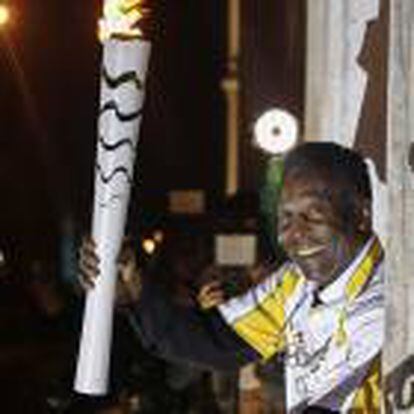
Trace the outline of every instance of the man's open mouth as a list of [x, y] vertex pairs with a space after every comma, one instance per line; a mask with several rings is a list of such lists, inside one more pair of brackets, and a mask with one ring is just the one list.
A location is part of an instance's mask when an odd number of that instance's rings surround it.
[[325, 250], [326, 246], [324, 245], [317, 245], [319, 246], [309, 247], [305, 247], [296, 249], [295, 254], [295, 256], [301, 258], [305, 258], [313, 256]]

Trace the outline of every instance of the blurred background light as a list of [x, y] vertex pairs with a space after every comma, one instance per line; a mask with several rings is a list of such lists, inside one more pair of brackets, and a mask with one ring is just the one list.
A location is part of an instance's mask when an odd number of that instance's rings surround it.
[[156, 243], [162, 243], [162, 242], [164, 238], [164, 234], [162, 230], [155, 230], [153, 234], [153, 237]]
[[156, 243], [153, 239], [149, 238], [147, 238], [142, 241], [142, 247], [145, 253], [149, 255], [152, 255], [155, 251], [156, 247]]
[[5, 265], [6, 261], [5, 253], [1, 250], [0, 251], [0, 267], [3, 267]]
[[0, 27], [4, 26], [9, 22], [10, 18], [10, 9], [7, 5], [3, 4], [0, 4]]

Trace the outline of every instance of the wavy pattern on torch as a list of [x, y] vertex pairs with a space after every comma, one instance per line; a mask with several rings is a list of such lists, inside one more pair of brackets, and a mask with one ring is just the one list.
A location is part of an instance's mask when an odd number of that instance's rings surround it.
[[102, 68], [102, 77], [106, 84], [110, 89], [114, 89], [126, 83], [131, 82], [135, 85], [136, 89], [140, 91], [144, 89], [144, 84], [142, 80], [138, 77], [136, 71], [131, 71], [125, 72], [118, 76], [111, 76], [104, 65]]
[[106, 184], [110, 183], [114, 178], [116, 175], [120, 175], [124, 176], [129, 184], [132, 184], [133, 180], [127, 168], [123, 166], [119, 166], [114, 169], [108, 174], [105, 175], [105, 173], [100, 165], [101, 164], [96, 164], [96, 169], [99, 174], [99, 176], [103, 183]]
[[116, 101], [112, 99], [112, 100], [107, 101], [101, 108], [99, 113], [99, 117], [103, 115], [106, 112], [110, 111], [114, 111], [118, 119], [122, 122], [126, 122], [131, 121], [138, 117], [142, 115], [142, 107], [137, 110], [132, 112], [126, 113], [121, 112], [118, 106]]
[[106, 142], [103, 136], [99, 136], [99, 137], [98, 141], [102, 148], [107, 151], [109, 152], [114, 151], [121, 147], [122, 146], [129, 146], [132, 152], [135, 148], [135, 146], [132, 140], [133, 139], [127, 138], [121, 139], [114, 143], [112, 143]]

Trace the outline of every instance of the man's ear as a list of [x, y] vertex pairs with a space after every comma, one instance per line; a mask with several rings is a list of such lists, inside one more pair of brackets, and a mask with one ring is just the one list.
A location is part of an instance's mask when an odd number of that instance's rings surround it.
[[358, 211], [357, 215], [358, 225], [357, 227], [360, 232], [365, 233], [370, 233], [372, 230], [372, 200], [365, 198], [361, 199], [357, 206]]

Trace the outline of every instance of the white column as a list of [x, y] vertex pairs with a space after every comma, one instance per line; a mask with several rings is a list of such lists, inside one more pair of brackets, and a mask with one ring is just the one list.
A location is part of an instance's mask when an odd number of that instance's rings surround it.
[[383, 360], [383, 369], [386, 386], [386, 395], [391, 413], [414, 413], [414, 393], [413, 388], [414, 364], [414, 161], [414, 2], [410, 0], [392, 0], [391, 7], [388, 100], [389, 107], [388, 176], [390, 210], [393, 214], [390, 223], [390, 236], [387, 248], [387, 276], [386, 340]]
[[308, 21], [306, 66], [307, 64], [306, 82], [305, 137], [310, 140], [330, 140], [352, 147], [354, 142], [367, 80], [367, 73], [358, 65], [357, 58], [363, 43], [367, 22], [378, 17], [379, 11], [379, 0], [349, 0], [345, 1], [331, 0], [308, 0]]

